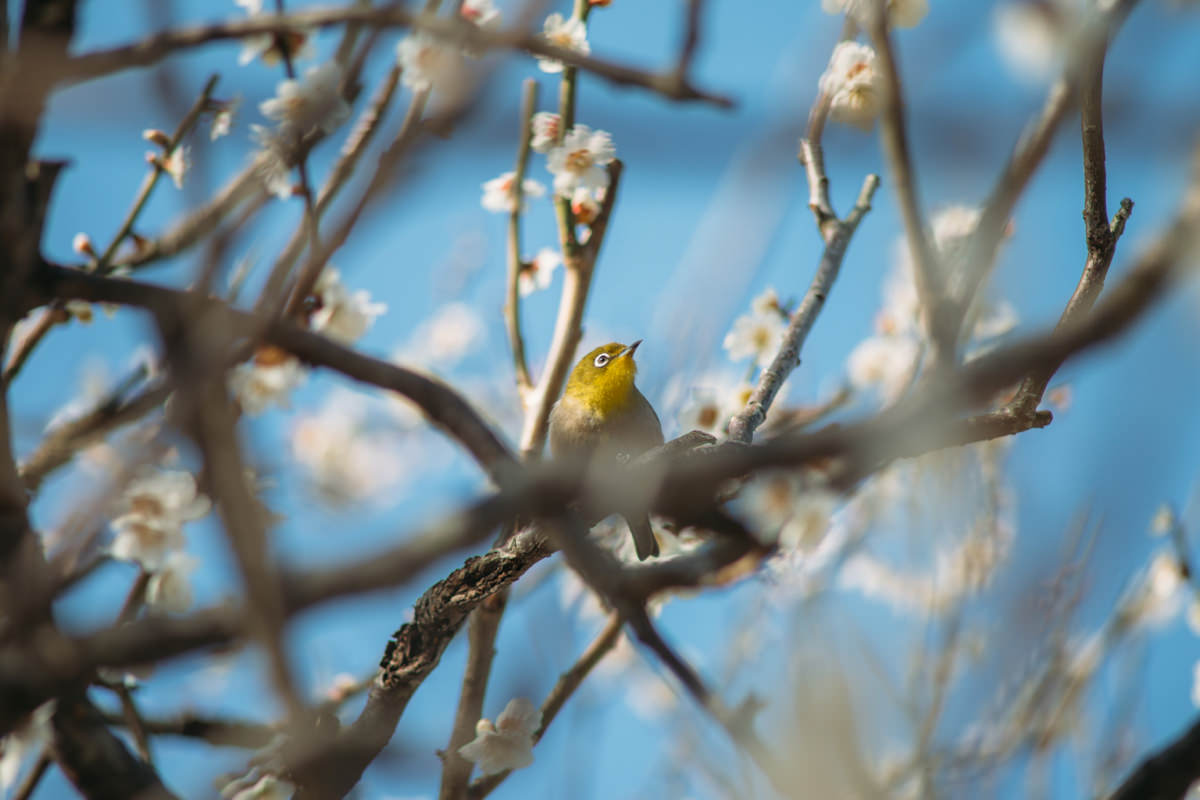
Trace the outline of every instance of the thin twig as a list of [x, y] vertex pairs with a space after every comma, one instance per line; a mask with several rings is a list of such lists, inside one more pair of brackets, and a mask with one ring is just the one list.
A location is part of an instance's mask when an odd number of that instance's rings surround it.
[[582, 320], [592, 280], [592, 276], [599, 249], [605, 237], [620, 183], [622, 163], [615, 159], [608, 165], [609, 185], [599, 212], [591, 227], [591, 236], [574, 260], [568, 260], [564, 251], [566, 267], [558, 314], [545, 370], [533, 394], [520, 442], [521, 451], [524, 457], [540, 455], [545, 443], [550, 411], [562, 390], [582, 333]]
[[[113, 270], [112, 261], [119, 247], [129, 235], [165, 169], [163, 159], [155, 158], [149, 171], [146, 175], [131, 207], [109, 244], [96, 260], [92, 268], [100, 274], [109, 274]], [[69, 319], [61, 304], [53, 303], [44, 312], [10, 355], [4, 369], [3, 380], [7, 383], [11, 383], [42, 339], [57, 324], [65, 322]], [[219, 77], [214, 73], [207, 81], [198, 97], [180, 122], [162, 150], [163, 157], [168, 157], [177, 149], [208, 106]]]
[[[595, 667], [619, 642], [623, 624], [619, 615], [613, 614], [598, 636], [593, 640], [573, 665], [562, 674], [541, 705], [541, 724], [533, 736], [533, 743], [537, 744], [561, 709]], [[467, 796], [471, 800], [481, 800], [493, 791], [511, 774], [511, 769], [506, 771], [477, 779], [471, 783]]]
[[482, 716], [482, 710], [495, 651], [495, 642], [507, 602], [508, 593], [505, 588], [485, 600], [470, 615], [468, 626], [468, 655], [450, 739], [446, 749], [442, 754], [443, 765], [439, 796], [440, 800], [457, 800], [465, 795], [474, 764], [459, 754], [458, 750], [474, 738], [476, 725]]
[[729, 423], [729, 437], [732, 441], [746, 443], [750, 442], [756, 429], [765, 421], [767, 413], [777, 393], [790, 374], [799, 364], [802, 347], [837, 277], [850, 240], [863, 217], [870, 210], [872, 197], [879, 185], [879, 176], [869, 175], [865, 180], [855, 206], [843, 221], [838, 222], [837, 231], [826, 247], [812, 281], [798, 309], [793, 313], [779, 348], [770, 365], [762, 371], [758, 384], [744, 408]]
[[881, 139], [905, 228], [906, 237], [913, 264], [914, 283], [929, 329], [933, 358], [937, 364], [952, 353], [956, 333], [939, 324], [945, 318], [938, 310], [943, 301], [941, 285], [941, 267], [921, 210], [908, 139], [902, 83], [887, 24], [884, 0], [869, 2], [868, 31], [878, 53], [883, 87], [883, 108], [881, 116]]
[[532, 131], [532, 118], [536, 109], [538, 85], [534, 79], [528, 79], [523, 83], [520, 117], [520, 133], [517, 158], [512, 181], [512, 210], [509, 215], [508, 234], [508, 268], [506, 289], [505, 318], [512, 352], [517, 389], [523, 401], [534, 388], [526, 360], [524, 343], [521, 331], [520, 298], [519, 284], [523, 265], [521, 254], [521, 223], [523, 196], [523, 182], [529, 159]]
[[[1087, 258], [1077, 285], [1060, 318], [1059, 325], [1069, 324], [1088, 313], [1101, 293], [1117, 244], [1134, 205], [1129, 198], [1124, 198], [1116, 215], [1110, 224], [1107, 209], [1106, 155], [1103, 133], [1103, 75], [1107, 46], [1102, 45], [1080, 66], [1085, 76], [1081, 91], [1081, 133], [1083, 158], [1085, 235], [1087, 246]], [[1036, 410], [1059, 365], [1049, 365], [1044, 369], [1025, 377], [1007, 408], [1017, 416], [1027, 416]]]
[[31, 770], [12, 795], [12, 800], [28, 800], [32, 797], [35, 790], [53, 762], [49, 746], [42, 749]]
[[304, 27], [320, 28], [350, 23], [376, 27], [407, 27], [425, 32], [453, 46], [479, 51], [497, 49], [519, 50], [585, 70], [619, 85], [639, 86], [674, 100], [698, 100], [726, 108], [732, 107], [733, 101], [728, 97], [698, 89], [670, 72], [663, 74], [641, 70], [551, 44], [541, 36], [523, 30], [485, 31], [455, 18], [442, 18], [429, 14], [417, 14], [393, 5], [372, 8], [350, 7], [319, 8], [283, 15], [265, 15], [200, 25], [156, 33], [139, 42], [83, 54], [69, 59], [57, 79], [70, 83], [98, 78], [123, 69], [150, 65], [170, 55], [209, 43], [265, 34], [277, 34]]

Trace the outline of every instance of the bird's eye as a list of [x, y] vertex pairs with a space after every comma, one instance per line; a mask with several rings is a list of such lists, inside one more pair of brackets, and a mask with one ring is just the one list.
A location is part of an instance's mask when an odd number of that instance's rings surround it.
[[594, 365], [598, 368], [602, 368], [608, 364], [610, 360], [610, 356], [604, 353], [600, 353], [594, 360]]

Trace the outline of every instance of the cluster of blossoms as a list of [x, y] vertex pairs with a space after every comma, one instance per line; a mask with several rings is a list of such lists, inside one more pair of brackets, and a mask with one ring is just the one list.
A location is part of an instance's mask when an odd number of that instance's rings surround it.
[[124, 512], [110, 523], [115, 535], [109, 550], [114, 558], [139, 564], [151, 576], [146, 588], [145, 601], [149, 608], [180, 613], [190, 608], [192, 596], [188, 577], [196, 565], [194, 559], [185, 552], [184, 524], [205, 516], [211, 507], [207, 498], [198, 492], [194, 477], [185, 471], [159, 470], [133, 480], [122, 495]]
[[[882, 78], [876, 60], [876, 53], [871, 47], [854, 41], [845, 41], [837, 45], [819, 82], [819, 91], [829, 99], [829, 113], [832, 120], [857, 127], [865, 131], [872, 128], [879, 113], [882, 95]], [[915, 26], [928, 14], [928, 0], [888, 0], [886, 6], [889, 25], [908, 29]], [[861, 20], [869, 11], [868, 4], [874, 0], [822, 0], [823, 9], [828, 13], [837, 14], [845, 13]]]
[[533, 752], [534, 736], [541, 725], [542, 713], [526, 698], [514, 698], [506, 706], [494, 723], [485, 718], [479, 720], [476, 726], [476, 738], [458, 749], [463, 758], [476, 764], [482, 777], [529, 766], [534, 761]]
[[[925, 347], [927, 325], [915, 285], [914, 268], [906, 240], [898, 242], [895, 264], [885, 283], [883, 305], [875, 320], [876, 334], [859, 343], [849, 357], [848, 378], [856, 389], [877, 391], [885, 403], [891, 403], [907, 389], [917, 373]], [[938, 255], [942, 273], [941, 283], [948, 297], [955, 298], [961, 295], [962, 260], [968, 239], [975, 229], [979, 216], [978, 209], [956, 206], [946, 209], [934, 217], [931, 225], [932, 242]], [[970, 329], [972, 341], [987, 343], [1012, 330], [1017, 322], [1015, 310], [1007, 302], [979, 303]]]
[[258, 164], [260, 174], [269, 191], [283, 199], [292, 196], [291, 168], [295, 161], [297, 148], [304, 137], [315, 131], [331, 133], [350, 116], [350, 107], [341, 93], [342, 71], [337, 63], [331, 61], [306, 71], [303, 79], [286, 79], [278, 84], [275, 96], [261, 103], [258, 108], [264, 116], [276, 122], [275, 128], [252, 124], [250, 133], [261, 148]]
[[[319, 277], [309, 301], [308, 323], [310, 328], [344, 344], [352, 344], [363, 336], [377, 317], [386, 311], [386, 305], [373, 302], [366, 290], [351, 291], [345, 287], [336, 268], [328, 265]], [[287, 408], [291, 393], [305, 380], [306, 372], [297, 359], [279, 348], [268, 345], [259, 348], [251, 360], [235, 368], [230, 375], [230, 386], [244, 413], [257, 415], [274, 406]]]
[[[553, 195], [569, 201], [573, 222], [581, 227], [578, 240], [585, 243], [591, 234], [590, 226], [598, 217], [609, 183], [608, 166], [616, 156], [615, 148], [610, 133], [578, 124], [564, 131], [560, 115], [550, 112], [537, 112], [531, 120], [530, 149], [547, 156], [547, 167], [553, 176]], [[525, 178], [517, 188], [515, 172], [507, 172], [484, 183], [481, 203], [485, 210], [497, 213], [525, 212], [525, 200], [544, 196], [547, 188], [536, 180]], [[590, 53], [584, 19], [553, 13], [546, 18], [543, 28], [543, 39], [554, 46], [584, 54]], [[545, 247], [534, 259], [524, 262], [519, 273], [520, 292], [526, 295], [550, 285], [554, 269], [563, 262], [560, 254]], [[540, 69], [548, 73], [561, 73], [565, 65], [557, 59], [538, 57], [537, 62]], [[590, 5], [608, 5], [594, 0]]]

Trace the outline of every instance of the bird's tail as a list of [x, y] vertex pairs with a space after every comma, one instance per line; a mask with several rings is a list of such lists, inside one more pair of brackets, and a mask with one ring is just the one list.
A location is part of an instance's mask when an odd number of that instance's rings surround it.
[[643, 561], [652, 556], [658, 556], [660, 552], [659, 546], [655, 536], [648, 516], [625, 517], [633, 538], [638, 559]]

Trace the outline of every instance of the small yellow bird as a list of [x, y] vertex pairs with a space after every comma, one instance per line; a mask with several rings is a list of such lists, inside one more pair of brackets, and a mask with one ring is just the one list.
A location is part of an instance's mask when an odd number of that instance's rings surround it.
[[[602, 463], [621, 464], [664, 442], [661, 424], [651, 405], [635, 386], [636, 366], [634, 356], [641, 339], [628, 346], [612, 343], [596, 348], [581, 359], [573, 369], [562, 396], [552, 410], [549, 420], [549, 438], [552, 455], [557, 458], [576, 458], [589, 457]], [[633, 519], [626, 516], [640, 561], [659, 554], [659, 547], [647, 516]]]

